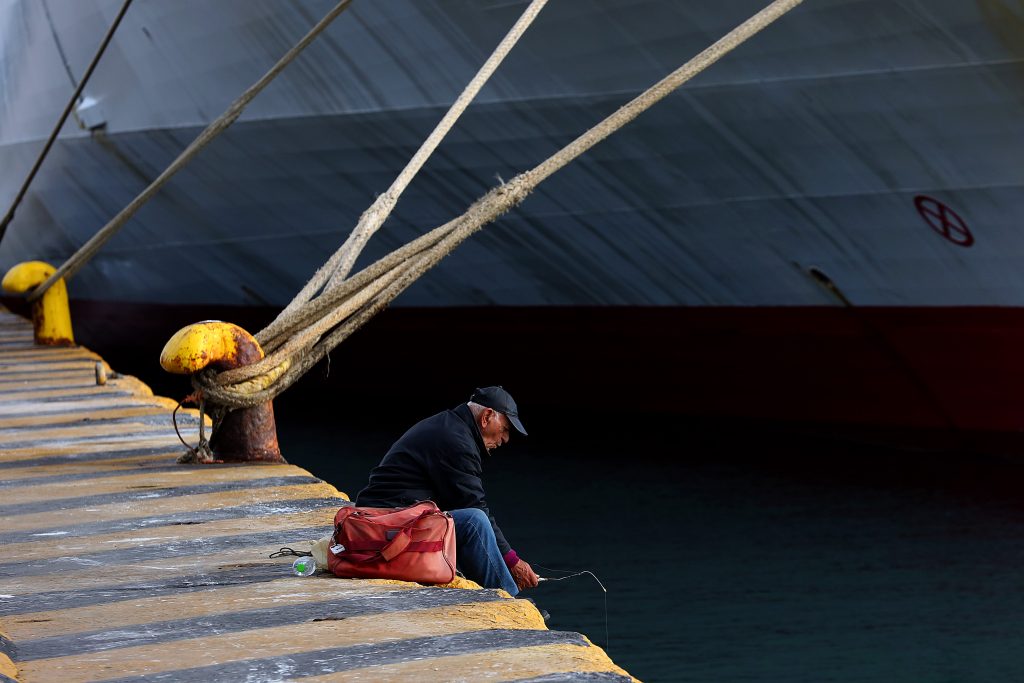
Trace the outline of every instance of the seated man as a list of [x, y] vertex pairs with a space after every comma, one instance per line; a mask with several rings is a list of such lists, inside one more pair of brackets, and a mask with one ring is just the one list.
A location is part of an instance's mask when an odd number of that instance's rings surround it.
[[476, 389], [469, 402], [423, 420], [412, 427], [392, 446], [379, 465], [372, 470], [368, 486], [357, 495], [356, 505], [368, 507], [401, 507], [430, 499], [453, 516], [455, 527], [457, 563], [464, 576], [488, 588], [503, 588], [514, 597], [521, 589], [537, 587], [539, 579], [530, 566], [513, 551], [487, 508], [482, 481], [482, 457], [509, 440], [510, 424], [525, 435], [514, 400], [501, 386]]

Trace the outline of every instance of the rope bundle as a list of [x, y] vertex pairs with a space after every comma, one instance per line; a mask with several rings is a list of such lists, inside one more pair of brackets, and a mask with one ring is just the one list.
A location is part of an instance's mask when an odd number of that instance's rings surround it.
[[[194, 377], [194, 384], [214, 402], [233, 407], [248, 407], [271, 399], [289, 387], [324, 356], [385, 307], [420, 276], [443, 259], [467, 238], [523, 201], [538, 184], [630, 121], [803, 1], [796, 0], [775, 1], [534, 168], [489, 191], [459, 217], [397, 249], [350, 278], [343, 279], [365, 241], [360, 226], [373, 222], [379, 227], [385, 217], [382, 206], [394, 207], [395, 198], [390, 196], [371, 207], [346, 242], [271, 324], [256, 335], [269, 355], [257, 364], [218, 373], [208, 371]], [[260, 391], [241, 390], [240, 384], [282, 367], [285, 362], [291, 364]]]
[[[537, 185], [802, 2], [798, 0], [776, 0], [729, 33], [534, 168], [489, 191], [460, 216], [388, 254], [352, 277], [347, 276], [366, 243], [387, 219], [408, 184], [548, 0], [533, 0], [389, 189], [364, 212], [352, 233], [270, 325], [255, 336], [268, 356], [252, 365], [218, 373], [209, 368], [193, 376], [193, 383], [218, 410], [250, 407], [272, 399], [290, 386], [334, 348], [392, 302], [405, 289], [476, 232], [522, 202]], [[239, 116], [249, 102], [352, 2], [342, 0], [266, 73], [217, 118], [149, 186], [28, 296], [33, 302], [60, 278], [72, 276], [180, 169]]]

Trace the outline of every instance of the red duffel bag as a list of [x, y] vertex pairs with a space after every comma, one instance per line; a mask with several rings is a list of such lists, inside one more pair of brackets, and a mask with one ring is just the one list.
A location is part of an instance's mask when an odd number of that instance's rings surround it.
[[335, 528], [328, 554], [328, 569], [337, 576], [347, 578], [378, 578], [444, 584], [455, 579], [456, 549], [453, 518], [443, 512], [431, 501], [424, 501], [405, 508], [374, 508], [349, 506], [340, 509], [335, 516]]

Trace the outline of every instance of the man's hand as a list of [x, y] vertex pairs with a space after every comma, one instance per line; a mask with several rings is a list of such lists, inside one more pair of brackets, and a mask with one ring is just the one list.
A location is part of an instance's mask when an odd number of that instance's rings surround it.
[[539, 582], [539, 578], [528, 563], [521, 559], [510, 571], [515, 582], [520, 590], [537, 587]]

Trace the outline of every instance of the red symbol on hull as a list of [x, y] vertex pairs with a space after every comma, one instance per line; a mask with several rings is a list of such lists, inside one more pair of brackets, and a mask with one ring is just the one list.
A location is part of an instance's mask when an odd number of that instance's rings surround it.
[[919, 195], [914, 198], [914, 203], [918, 212], [928, 225], [939, 234], [949, 241], [960, 246], [969, 247], [974, 244], [974, 238], [966, 223], [952, 208], [933, 198], [923, 195]]

